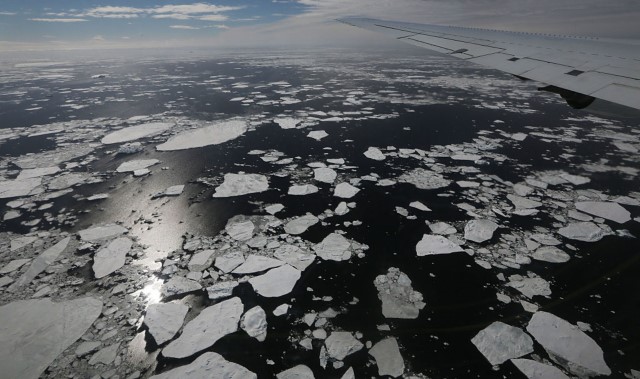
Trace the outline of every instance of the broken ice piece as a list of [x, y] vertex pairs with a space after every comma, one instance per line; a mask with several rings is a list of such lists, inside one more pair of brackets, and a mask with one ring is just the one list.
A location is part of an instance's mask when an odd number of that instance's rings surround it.
[[506, 284], [522, 293], [526, 297], [531, 299], [535, 296], [547, 296], [551, 295], [550, 285], [547, 281], [537, 276], [529, 277], [523, 277], [519, 275], [511, 275], [509, 278], [510, 282]]
[[610, 202], [584, 201], [586, 202], [577, 202], [575, 205], [577, 210], [589, 214], [622, 224], [630, 220], [631, 220], [630, 213], [618, 203]]
[[322, 168], [315, 168], [314, 171], [314, 179], [321, 182], [330, 184], [334, 182], [337, 177], [337, 173], [333, 169], [324, 167], [320, 167]]
[[494, 232], [498, 229], [498, 225], [491, 220], [483, 219], [473, 220], [468, 222], [465, 227], [465, 234], [464, 238], [471, 241], [481, 243], [492, 239]]
[[233, 274], [250, 274], [265, 271], [269, 269], [281, 266], [285, 263], [277, 259], [253, 254], [249, 254], [243, 263], [232, 271]]
[[283, 210], [284, 209], [284, 205], [280, 204], [275, 204], [265, 207], [265, 211], [270, 214], [273, 215]]
[[255, 306], [246, 312], [242, 317], [240, 321], [240, 327], [251, 337], [255, 338], [261, 342], [266, 339], [267, 331], [267, 327], [266, 314], [263, 309], [259, 306]]
[[422, 211], [432, 211], [427, 206], [422, 203], [418, 201], [414, 201], [409, 204], [409, 206]]
[[159, 160], [155, 159], [150, 159], [148, 160], [134, 160], [122, 163], [116, 170], [119, 173], [129, 172], [133, 172], [137, 170], [145, 169], [156, 164], [160, 162]]
[[378, 161], [383, 161], [387, 157], [383, 154], [381, 150], [375, 147], [369, 147], [367, 151], [363, 153], [367, 158]]
[[132, 246], [132, 242], [129, 238], [121, 237], [114, 240], [105, 247], [101, 248], [94, 256], [94, 262], [92, 267], [95, 277], [98, 279], [102, 278], [112, 273], [121, 268], [124, 264], [127, 256]]
[[158, 193], [152, 196], [155, 198], [166, 196], [179, 196], [184, 190], [185, 185], [176, 185], [168, 188], [164, 191]]
[[512, 359], [511, 362], [529, 379], [571, 379], [557, 368], [553, 366], [537, 362], [533, 360], [525, 359]]
[[443, 222], [437, 222], [428, 225], [430, 229], [433, 234], [446, 235], [454, 234], [458, 232], [457, 231], [454, 227], [447, 223]]
[[324, 130], [320, 130], [316, 131], [312, 131], [308, 133], [307, 137], [314, 139], [317, 141], [319, 141], [324, 138], [328, 136], [328, 132], [327, 134]]
[[314, 375], [311, 369], [304, 365], [299, 365], [276, 374], [276, 379], [315, 379]]
[[189, 307], [183, 304], [173, 303], [162, 303], [160, 304], [153, 304], [148, 306], [144, 319], [144, 323], [149, 328], [149, 332], [153, 337], [156, 343], [160, 345], [172, 339], [182, 326], [185, 317], [189, 309]]
[[289, 310], [290, 306], [290, 305], [285, 303], [280, 305], [273, 310], [273, 315], [277, 317], [280, 316], [287, 314]]
[[559, 234], [567, 238], [587, 242], [595, 242], [600, 240], [606, 235], [605, 231], [600, 228], [595, 224], [591, 222], [579, 222], [575, 223], [571, 223], [564, 227], [558, 230]]
[[518, 358], [533, 352], [533, 341], [526, 333], [519, 328], [498, 321], [491, 324], [477, 334], [471, 341], [492, 365], [499, 365], [510, 359]]
[[342, 261], [347, 260], [351, 258], [351, 242], [342, 235], [335, 233], [331, 233], [320, 242], [313, 247], [313, 249], [319, 257], [325, 260]]
[[355, 187], [348, 183], [344, 182], [339, 184], [335, 187], [334, 194], [334, 196], [342, 198], [351, 198], [357, 194], [357, 193], [361, 190], [356, 187]]
[[405, 367], [403, 358], [400, 353], [399, 347], [396, 338], [390, 337], [378, 342], [369, 350], [369, 354], [374, 357], [378, 368], [378, 374], [381, 376], [401, 377], [404, 372]]
[[318, 223], [319, 219], [315, 216], [311, 214], [306, 214], [306, 215], [296, 218], [292, 220], [285, 224], [284, 229], [286, 233], [294, 235], [298, 235], [303, 233], [310, 227]]
[[289, 265], [284, 265], [273, 269], [262, 275], [251, 278], [249, 282], [257, 293], [265, 297], [279, 297], [287, 294], [291, 292], [300, 278], [301, 276], [301, 272]]
[[185, 131], [172, 137], [166, 142], [155, 147], [159, 151], [172, 151], [188, 149], [221, 144], [237, 138], [244, 134], [248, 129], [248, 123], [244, 120], [221, 120], [209, 125], [201, 128]]
[[354, 353], [362, 349], [364, 345], [354, 337], [351, 333], [347, 332], [334, 331], [325, 341], [326, 350], [329, 356], [330, 357], [337, 360], [342, 360], [349, 355]]
[[437, 235], [431, 235], [425, 234], [422, 239], [418, 243], [416, 247], [416, 252], [418, 256], [434, 255], [443, 254], [448, 254], [458, 252], [464, 252], [464, 250], [457, 244], [451, 241], [445, 237]]
[[306, 184], [304, 185], [293, 185], [289, 188], [288, 193], [289, 195], [300, 196], [316, 193], [319, 191], [319, 188], [314, 185], [310, 184]]
[[202, 286], [198, 282], [179, 276], [174, 276], [162, 285], [162, 295], [166, 298], [170, 297], [184, 294], [201, 290]]
[[219, 378], [240, 379], [257, 379], [257, 375], [242, 366], [226, 360], [219, 354], [212, 352], [208, 352], [201, 355], [190, 364], [172, 369], [157, 375], [151, 376], [150, 379], [175, 379], [177, 378], [184, 379]]
[[374, 285], [378, 291], [378, 297], [382, 303], [382, 313], [386, 318], [413, 319], [417, 318], [420, 310], [424, 308], [426, 304], [422, 301], [423, 299], [422, 295], [411, 287], [411, 281], [406, 274], [402, 273], [398, 268], [391, 267], [386, 275], [378, 275], [374, 281]]
[[267, 191], [269, 187], [269, 183], [266, 176], [257, 174], [239, 174], [229, 173], [224, 175], [224, 181], [221, 185], [217, 187], [212, 197], [216, 198], [233, 197], [262, 192]]
[[127, 229], [119, 225], [113, 224], [107, 224], [109, 225], [99, 226], [93, 227], [79, 231], [78, 233], [83, 241], [92, 242], [100, 240], [108, 239], [119, 236], [128, 231]]
[[225, 282], [220, 282], [216, 283], [211, 286], [206, 288], [208, 295], [209, 299], [214, 300], [220, 299], [232, 296], [233, 291], [240, 283], [236, 281], [227, 281]]

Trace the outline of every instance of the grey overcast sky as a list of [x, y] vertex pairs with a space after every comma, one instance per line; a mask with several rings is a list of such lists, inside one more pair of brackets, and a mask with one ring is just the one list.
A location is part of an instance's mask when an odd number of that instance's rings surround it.
[[147, 0], [4, 0], [0, 5], [0, 50], [31, 49], [53, 49], [114, 47], [229, 46], [245, 47], [252, 46], [318, 46], [385, 45], [391, 42], [383, 37], [333, 22], [335, 18], [347, 16], [364, 16], [412, 22], [470, 26], [497, 29], [576, 35], [587, 35], [640, 40], [640, 0], [355, 0], [217, 0], [213, 1]]

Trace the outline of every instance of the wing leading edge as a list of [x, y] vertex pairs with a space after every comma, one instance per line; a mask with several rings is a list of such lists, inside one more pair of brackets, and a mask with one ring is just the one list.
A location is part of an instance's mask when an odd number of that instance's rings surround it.
[[424, 48], [490, 67], [524, 78], [548, 84], [545, 90], [561, 94], [570, 105], [579, 108], [585, 108], [596, 98], [640, 110], [640, 45], [615, 41], [606, 41], [595, 38], [559, 36], [458, 27], [407, 23], [361, 18], [345, 18], [338, 21], [354, 26], [386, 34], [399, 40]]

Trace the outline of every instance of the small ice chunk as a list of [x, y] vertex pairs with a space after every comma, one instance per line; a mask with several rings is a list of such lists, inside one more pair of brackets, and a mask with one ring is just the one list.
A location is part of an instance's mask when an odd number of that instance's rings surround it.
[[267, 332], [267, 327], [266, 314], [263, 309], [259, 306], [255, 306], [246, 312], [242, 317], [240, 321], [240, 327], [251, 337], [255, 338], [262, 343], [266, 338]]
[[301, 123], [304, 120], [288, 117], [284, 118], [276, 118], [274, 121], [283, 129], [295, 129], [297, 125]]
[[249, 282], [257, 293], [265, 297], [279, 297], [290, 293], [293, 289], [301, 276], [301, 272], [289, 265], [284, 265], [273, 269], [262, 275], [249, 279]]
[[237, 241], [246, 241], [252, 238], [254, 234], [256, 227], [254, 223], [250, 220], [243, 217], [234, 217], [228, 221], [225, 227], [225, 231], [228, 233], [230, 237]]
[[103, 200], [109, 198], [109, 194], [103, 193], [99, 194], [97, 194], [87, 197], [87, 201], [92, 201]]
[[568, 370], [577, 376], [584, 377], [603, 375], [610, 375], [611, 371], [604, 360], [602, 350], [595, 341], [583, 332], [576, 326], [550, 313], [540, 311], [535, 313], [527, 326], [527, 330], [555, 361], [561, 364]]
[[448, 235], [457, 233], [457, 230], [451, 225], [447, 223], [443, 222], [437, 222], [428, 225], [430, 229], [433, 234]]
[[494, 232], [498, 229], [498, 225], [491, 220], [483, 219], [473, 220], [468, 222], [465, 227], [465, 234], [464, 238], [471, 241], [481, 243], [492, 239]]
[[211, 266], [215, 257], [215, 250], [204, 250], [193, 255], [190, 260], [187, 267], [191, 271], [195, 271], [200, 272], [205, 270]]
[[[340, 379], [356, 379], [354, 371], [352, 367], [350, 367], [344, 374]], [[410, 379], [414, 379], [412, 378], [407, 378]]]
[[546, 262], [555, 263], [562, 263], [566, 262], [571, 258], [568, 254], [561, 250], [553, 246], [544, 246], [537, 249], [531, 256], [533, 259]]
[[212, 125], [193, 130], [188, 130], [170, 138], [167, 142], [160, 144], [155, 148], [159, 151], [171, 151], [189, 149], [221, 144], [237, 138], [243, 135], [248, 129], [248, 125], [246, 121], [242, 120], [226, 120], [213, 123]]
[[136, 177], [140, 177], [148, 175], [150, 172], [150, 170], [146, 168], [142, 168], [144, 169], [138, 169], [133, 171], [133, 176]]
[[319, 130], [315, 131], [312, 131], [308, 133], [307, 137], [314, 139], [318, 141], [328, 136], [328, 132], [327, 134], [324, 130]]
[[129, 238], [121, 237], [114, 240], [108, 245], [97, 252], [94, 257], [93, 269], [95, 277], [98, 279], [102, 278], [114, 272], [122, 267], [126, 260], [126, 256], [129, 252], [132, 246], [132, 242]]
[[101, 142], [104, 144], [113, 144], [133, 141], [142, 138], [151, 136], [165, 131], [171, 128], [175, 124], [171, 123], [149, 123], [145, 124], [128, 127], [115, 131], [102, 138]]
[[242, 302], [237, 296], [228, 300], [213, 305], [202, 310], [198, 316], [185, 325], [181, 335], [162, 350], [163, 356], [169, 358], [186, 358], [215, 344], [219, 339], [238, 330], [238, 323], [242, 314], [244, 307]]
[[391, 267], [386, 275], [378, 275], [374, 281], [374, 284], [378, 292], [378, 297], [382, 303], [382, 313], [387, 318], [410, 319], [416, 319], [419, 315], [419, 311], [425, 307], [422, 295], [411, 287], [411, 281], [406, 274], [402, 273], [398, 268]]
[[78, 233], [80, 237], [83, 241], [92, 242], [102, 240], [110, 239], [121, 235], [128, 231], [127, 229], [119, 225], [113, 224], [106, 225], [93, 227], [79, 231]]
[[340, 202], [334, 211], [335, 214], [339, 216], [341, 216], [347, 214], [349, 211], [349, 209], [346, 202]]
[[275, 204], [265, 207], [265, 211], [270, 214], [273, 215], [283, 210], [284, 209], [284, 205], [280, 204]]
[[589, 178], [581, 176], [568, 174], [569, 173], [562, 173], [564, 174], [560, 174], [560, 177], [574, 185], [581, 185], [589, 183], [591, 181]]
[[182, 326], [185, 317], [189, 309], [187, 305], [176, 303], [162, 303], [158, 304], [152, 304], [148, 307], [144, 318], [144, 322], [147, 326], [157, 345], [161, 345], [173, 338]]
[[423, 211], [427, 212], [432, 210], [422, 203], [418, 201], [414, 201], [409, 204], [410, 207]]
[[471, 341], [492, 365], [499, 365], [510, 359], [518, 358], [533, 352], [533, 340], [524, 331], [519, 328], [497, 321], [491, 324], [477, 334]]
[[225, 254], [216, 258], [215, 261], [214, 266], [223, 272], [228, 273], [232, 271], [237, 267], [244, 263], [245, 259], [241, 251], [232, 251]]
[[356, 187], [355, 187], [348, 183], [344, 182], [339, 184], [335, 187], [334, 194], [334, 196], [341, 198], [347, 198], [345, 199], [351, 198], [357, 194], [357, 193], [361, 190]]
[[4, 266], [0, 270], [0, 274], [5, 274], [13, 272], [31, 261], [30, 259], [16, 259], [11, 261]]
[[22, 237], [19, 237], [11, 240], [10, 247], [10, 251], [15, 251], [20, 249], [36, 241], [38, 238], [34, 236], [26, 236]]
[[314, 375], [311, 369], [304, 365], [299, 365], [276, 374], [276, 379], [315, 379]]
[[319, 257], [325, 260], [342, 261], [347, 260], [351, 258], [351, 242], [342, 235], [335, 233], [331, 233], [320, 242], [313, 247], [313, 249]]
[[265, 271], [269, 269], [282, 266], [285, 263], [277, 259], [253, 254], [250, 254], [242, 264], [232, 271], [233, 274], [250, 274]]
[[294, 235], [298, 235], [303, 233], [310, 227], [318, 223], [319, 219], [315, 216], [311, 214], [308, 214], [294, 219], [285, 224], [284, 229], [286, 233]]
[[236, 174], [230, 173], [224, 175], [224, 180], [223, 184], [217, 187], [212, 197], [216, 198], [233, 197], [262, 192], [267, 191], [269, 187], [269, 183], [266, 176], [257, 174]]
[[416, 252], [418, 256], [434, 255], [455, 253], [456, 252], [464, 252], [464, 250], [457, 244], [451, 241], [445, 237], [437, 235], [431, 235], [425, 234], [420, 242], [419, 241], [416, 247]]
[[89, 361], [89, 365], [94, 365], [98, 364], [111, 365], [117, 357], [118, 351], [120, 347], [120, 343], [116, 343], [101, 349], [97, 352], [91, 357]]
[[367, 151], [364, 154], [367, 158], [378, 161], [382, 161], [386, 159], [386, 157], [382, 152], [381, 150], [375, 147], [369, 147]]
[[396, 338], [390, 337], [377, 343], [369, 350], [369, 354], [374, 357], [378, 368], [378, 374], [381, 376], [399, 377], [403, 375], [405, 367], [403, 358], [402, 358]]
[[274, 257], [289, 264], [290, 265], [303, 272], [308, 266], [312, 264], [316, 257], [314, 254], [307, 253], [298, 247], [293, 245], [284, 244], [276, 249], [274, 253]]
[[184, 190], [185, 185], [176, 185], [168, 188], [164, 191], [154, 196], [155, 197], [168, 196], [179, 196]]
[[542, 206], [542, 203], [523, 197], [509, 194], [508, 193], [507, 197], [515, 207], [517, 209], [534, 209], [539, 207]]
[[337, 360], [342, 360], [349, 355], [362, 349], [365, 346], [359, 341], [349, 332], [332, 332], [330, 336], [325, 341], [326, 350], [329, 356], [330, 357]]
[[310, 184], [305, 184], [303, 185], [293, 185], [289, 188], [288, 193], [288, 195], [301, 196], [316, 193], [319, 191], [319, 188], [314, 185]]
[[273, 315], [277, 317], [282, 316], [288, 313], [289, 309], [290, 309], [290, 305], [285, 303], [286, 304], [282, 304], [274, 309], [273, 311]]
[[529, 379], [571, 379], [557, 368], [553, 366], [537, 362], [533, 360], [525, 359], [512, 359], [511, 362]]
[[336, 171], [330, 168], [322, 167], [318, 168], [314, 168], [314, 179], [321, 182], [330, 184], [334, 182], [337, 177], [337, 175]]
[[235, 379], [257, 379], [257, 375], [242, 366], [226, 360], [219, 354], [212, 352], [208, 352], [201, 355], [190, 364], [178, 367], [157, 375], [151, 376], [150, 379], [174, 379], [178, 378], [183, 379], [222, 378]]
[[631, 220], [630, 213], [618, 203], [610, 202], [587, 201], [585, 202], [577, 202], [575, 205], [577, 210], [594, 216], [603, 218], [622, 224], [630, 220]]
[[570, 239], [582, 241], [587, 242], [595, 242], [600, 240], [606, 235], [605, 231], [600, 228], [595, 224], [591, 222], [579, 222], [575, 223], [571, 223], [564, 227], [559, 229], [558, 233], [563, 236]]
[[119, 173], [132, 172], [139, 170], [146, 169], [149, 167], [159, 163], [160, 161], [156, 159], [148, 159], [146, 160], [135, 160], [124, 162], [115, 170]]
[[184, 294], [201, 290], [202, 286], [198, 282], [179, 276], [174, 276], [163, 284], [161, 292], [165, 298]]

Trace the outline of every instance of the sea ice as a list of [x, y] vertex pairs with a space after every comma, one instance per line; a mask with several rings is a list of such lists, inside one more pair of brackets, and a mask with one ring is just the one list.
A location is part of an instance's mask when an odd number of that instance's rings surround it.
[[282, 129], [295, 129], [297, 125], [301, 123], [304, 120], [293, 118], [278, 118], [274, 120]]
[[126, 256], [129, 252], [132, 246], [132, 242], [129, 238], [121, 237], [114, 240], [107, 246], [102, 248], [95, 254], [94, 258], [93, 269], [95, 277], [99, 279], [108, 275], [114, 272], [123, 266], [126, 260]]
[[351, 242], [342, 235], [335, 233], [331, 233], [320, 242], [312, 248], [319, 257], [325, 260], [341, 261], [351, 259]]
[[249, 219], [242, 217], [234, 217], [228, 221], [225, 227], [225, 231], [228, 233], [231, 238], [237, 241], [246, 241], [252, 238], [256, 228], [254, 223]]
[[284, 265], [273, 269], [262, 275], [251, 278], [249, 282], [257, 293], [265, 297], [279, 297], [287, 294], [291, 292], [301, 276], [301, 272], [289, 265]]
[[240, 321], [240, 327], [251, 337], [255, 338], [261, 342], [266, 339], [267, 331], [267, 327], [266, 314], [264, 310], [259, 306], [255, 306], [246, 312], [242, 317]]
[[497, 321], [488, 326], [477, 334], [471, 341], [492, 365], [499, 365], [510, 359], [518, 358], [533, 352], [533, 340], [524, 331], [519, 328]]
[[294, 219], [285, 224], [284, 229], [286, 233], [294, 235], [298, 235], [303, 233], [310, 227], [318, 223], [319, 219], [315, 216], [311, 214], [308, 214]]
[[223, 184], [217, 187], [213, 196], [214, 198], [231, 197], [263, 192], [268, 190], [269, 184], [267, 177], [263, 175], [255, 174], [236, 174], [230, 173], [225, 175]]
[[289, 264], [290, 265], [303, 272], [308, 266], [312, 264], [316, 257], [314, 254], [307, 253], [298, 247], [293, 245], [284, 244], [280, 246], [276, 249], [274, 253], [274, 257]]
[[145, 169], [156, 164], [160, 162], [159, 160], [155, 159], [149, 159], [145, 160], [135, 160], [124, 162], [115, 170], [119, 173], [130, 172], [134, 172], [138, 170]]
[[242, 120], [228, 120], [217, 122], [208, 126], [193, 130], [188, 130], [170, 138], [167, 142], [160, 144], [155, 148], [159, 151], [171, 151], [189, 149], [221, 144], [237, 138], [244, 134], [248, 129], [247, 122]]
[[238, 323], [244, 309], [242, 302], [238, 297], [235, 297], [206, 308], [202, 310], [198, 316], [186, 324], [181, 335], [162, 350], [163, 357], [171, 358], [186, 358], [213, 345], [221, 338], [238, 330]]
[[588, 201], [584, 202], [577, 202], [575, 205], [577, 210], [598, 217], [613, 221], [621, 224], [625, 223], [631, 219], [630, 214], [627, 210], [617, 203], [611, 202], [607, 202]]
[[245, 259], [241, 251], [232, 251], [220, 256], [218, 256], [215, 260], [214, 266], [220, 270], [225, 273], [229, 273], [237, 267], [244, 263]]
[[304, 365], [299, 365], [276, 374], [276, 379], [315, 379], [314, 375], [311, 369]]
[[523, 197], [509, 194], [508, 193], [507, 197], [515, 207], [517, 209], [533, 209], [542, 206], [542, 203]]
[[390, 337], [378, 342], [369, 350], [369, 354], [374, 357], [378, 368], [378, 375], [383, 376], [400, 377], [404, 372], [405, 367], [403, 358], [402, 358], [396, 338]]
[[550, 313], [540, 311], [535, 313], [527, 326], [527, 330], [555, 361], [559, 363], [572, 373], [581, 377], [604, 375], [610, 375], [611, 371], [604, 360], [602, 350], [598, 344], [576, 326]]
[[151, 376], [150, 379], [175, 379], [177, 378], [184, 379], [223, 378], [228, 379], [258, 379], [256, 374], [237, 364], [226, 360], [219, 354], [212, 352], [208, 352], [201, 355], [190, 364], [178, 367], [157, 375]]
[[322, 167], [318, 168], [314, 168], [314, 179], [321, 182], [330, 184], [334, 182], [337, 177], [337, 175], [336, 171], [330, 168]]
[[158, 304], [152, 304], [148, 306], [144, 319], [144, 322], [147, 326], [157, 345], [161, 345], [173, 338], [182, 326], [185, 317], [189, 309], [187, 305], [176, 303], [162, 303]]
[[265, 207], [265, 211], [270, 214], [273, 215], [283, 210], [284, 209], [284, 205], [280, 204], [275, 204]]
[[571, 258], [568, 254], [561, 250], [553, 246], [544, 246], [537, 249], [531, 256], [533, 259], [553, 263], [562, 263], [566, 262]]
[[312, 131], [308, 133], [307, 137], [314, 139], [318, 141], [328, 136], [328, 132], [327, 134], [324, 130], [319, 130], [315, 131]]
[[55, 303], [48, 299], [28, 300], [16, 301], [0, 306], [0, 319], [2, 323], [0, 330], [0, 358], [0, 371], [5, 378], [38, 379], [48, 366], [64, 351], [84, 334], [93, 323], [101, 314], [103, 304], [100, 300], [88, 297]]
[[330, 336], [325, 341], [326, 350], [329, 356], [330, 357], [337, 360], [342, 360], [349, 355], [362, 349], [365, 346], [359, 341], [349, 332], [341, 332], [332, 332]]
[[437, 223], [432, 223], [428, 225], [430, 229], [433, 234], [446, 235], [454, 234], [458, 231], [451, 225], [447, 223], [443, 222], [435, 222]]
[[103, 348], [94, 354], [89, 360], [89, 365], [94, 365], [98, 364], [111, 365], [116, 358], [120, 345], [119, 343], [116, 343]]
[[4, 266], [0, 270], [0, 274], [5, 274], [13, 272], [31, 261], [30, 259], [16, 259], [11, 261]]
[[409, 204], [410, 207], [423, 211], [427, 212], [432, 210], [422, 203], [418, 201], [414, 201]]
[[15, 251], [24, 247], [38, 240], [38, 238], [34, 236], [26, 236], [22, 237], [19, 237], [11, 240], [10, 247], [10, 251]]
[[280, 305], [273, 310], [273, 315], [277, 317], [280, 316], [287, 314], [290, 308], [290, 305], [285, 303]]
[[571, 223], [564, 227], [559, 229], [558, 233], [563, 236], [570, 239], [582, 241], [587, 242], [595, 242], [600, 240], [606, 235], [605, 231], [600, 228], [595, 224], [591, 222], [579, 222], [575, 223]]
[[425, 234], [420, 242], [419, 241], [416, 247], [416, 252], [418, 256], [434, 255], [443, 254], [448, 254], [458, 252], [464, 252], [464, 250], [457, 244], [451, 241], [445, 237], [437, 235], [429, 235]]
[[311, 194], [319, 192], [319, 188], [314, 185], [310, 184], [305, 184], [303, 185], [293, 185], [289, 188], [288, 193], [288, 195], [302, 196]]
[[250, 254], [243, 263], [232, 271], [233, 274], [250, 274], [265, 271], [273, 268], [282, 266], [285, 263], [277, 259], [272, 258], [254, 254]]
[[16, 179], [18, 180], [22, 180], [52, 175], [60, 172], [60, 168], [57, 166], [50, 166], [52, 167], [47, 167], [22, 170]]
[[364, 154], [367, 158], [378, 161], [382, 161], [386, 159], [386, 157], [382, 152], [381, 150], [375, 147], [369, 147], [367, 151]]
[[220, 282], [216, 283], [211, 286], [206, 288], [208, 295], [209, 299], [214, 300], [220, 299], [232, 296], [233, 290], [238, 286], [239, 282], [237, 281], [228, 281], [224, 282]]
[[523, 359], [512, 359], [511, 362], [529, 379], [571, 379], [557, 368], [553, 366], [537, 362], [533, 360]]
[[487, 241], [493, 238], [494, 232], [498, 229], [498, 225], [491, 220], [483, 219], [477, 220], [472, 220], [467, 223], [465, 227], [465, 234], [464, 238], [471, 241], [475, 242], [480, 243]]
[[551, 295], [550, 285], [547, 281], [541, 278], [536, 276], [530, 277], [525, 277], [518, 275], [511, 275], [509, 278], [510, 281], [506, 284], [522, 293], [522, 294], [528, 298], [532, 298], [535, 296], [547, 296]]
[[162, 285], [162, 294], [165, 298], [184, 294], [201, 290], [202, 286], [198, 282], [186, 278], [181, 276], [174, 276]]
[[155, 198], [159, 197], [168, 196], [179, 196], [184, 191], [185, 185], [176, 185], [174, 186], [168, 187], [166, 190], [155, 195], [154, 196]]
[[171, 123], [148, 123], [124, 128], [111, 133], [102, 138], [101, 142], [104, 144], [113, 144], [133, 141], [142, 138], [158, 134], [169, 129], [174, 125]]
[[422, 301], [423, 299], [422, 295], [411, 287], [411, 281], [406, 274], [402, 273], [398, 268], [391, 267], [386, 275], [380, 275], [375, 278], [374, 284], [378, 292], [378, 297], [382, 303], [382, 312], [385, 318], [412, 319], [417, 318], [420, 310], [424, 308], [426, 304]]
[[355, 187], [348, 183], [344, 182], [337, 185], [336, 186], [334, 192], [334, 196], [341, 198], [351, 198], [357, 194], [357, 193], [361, 190], [356, 187]]

